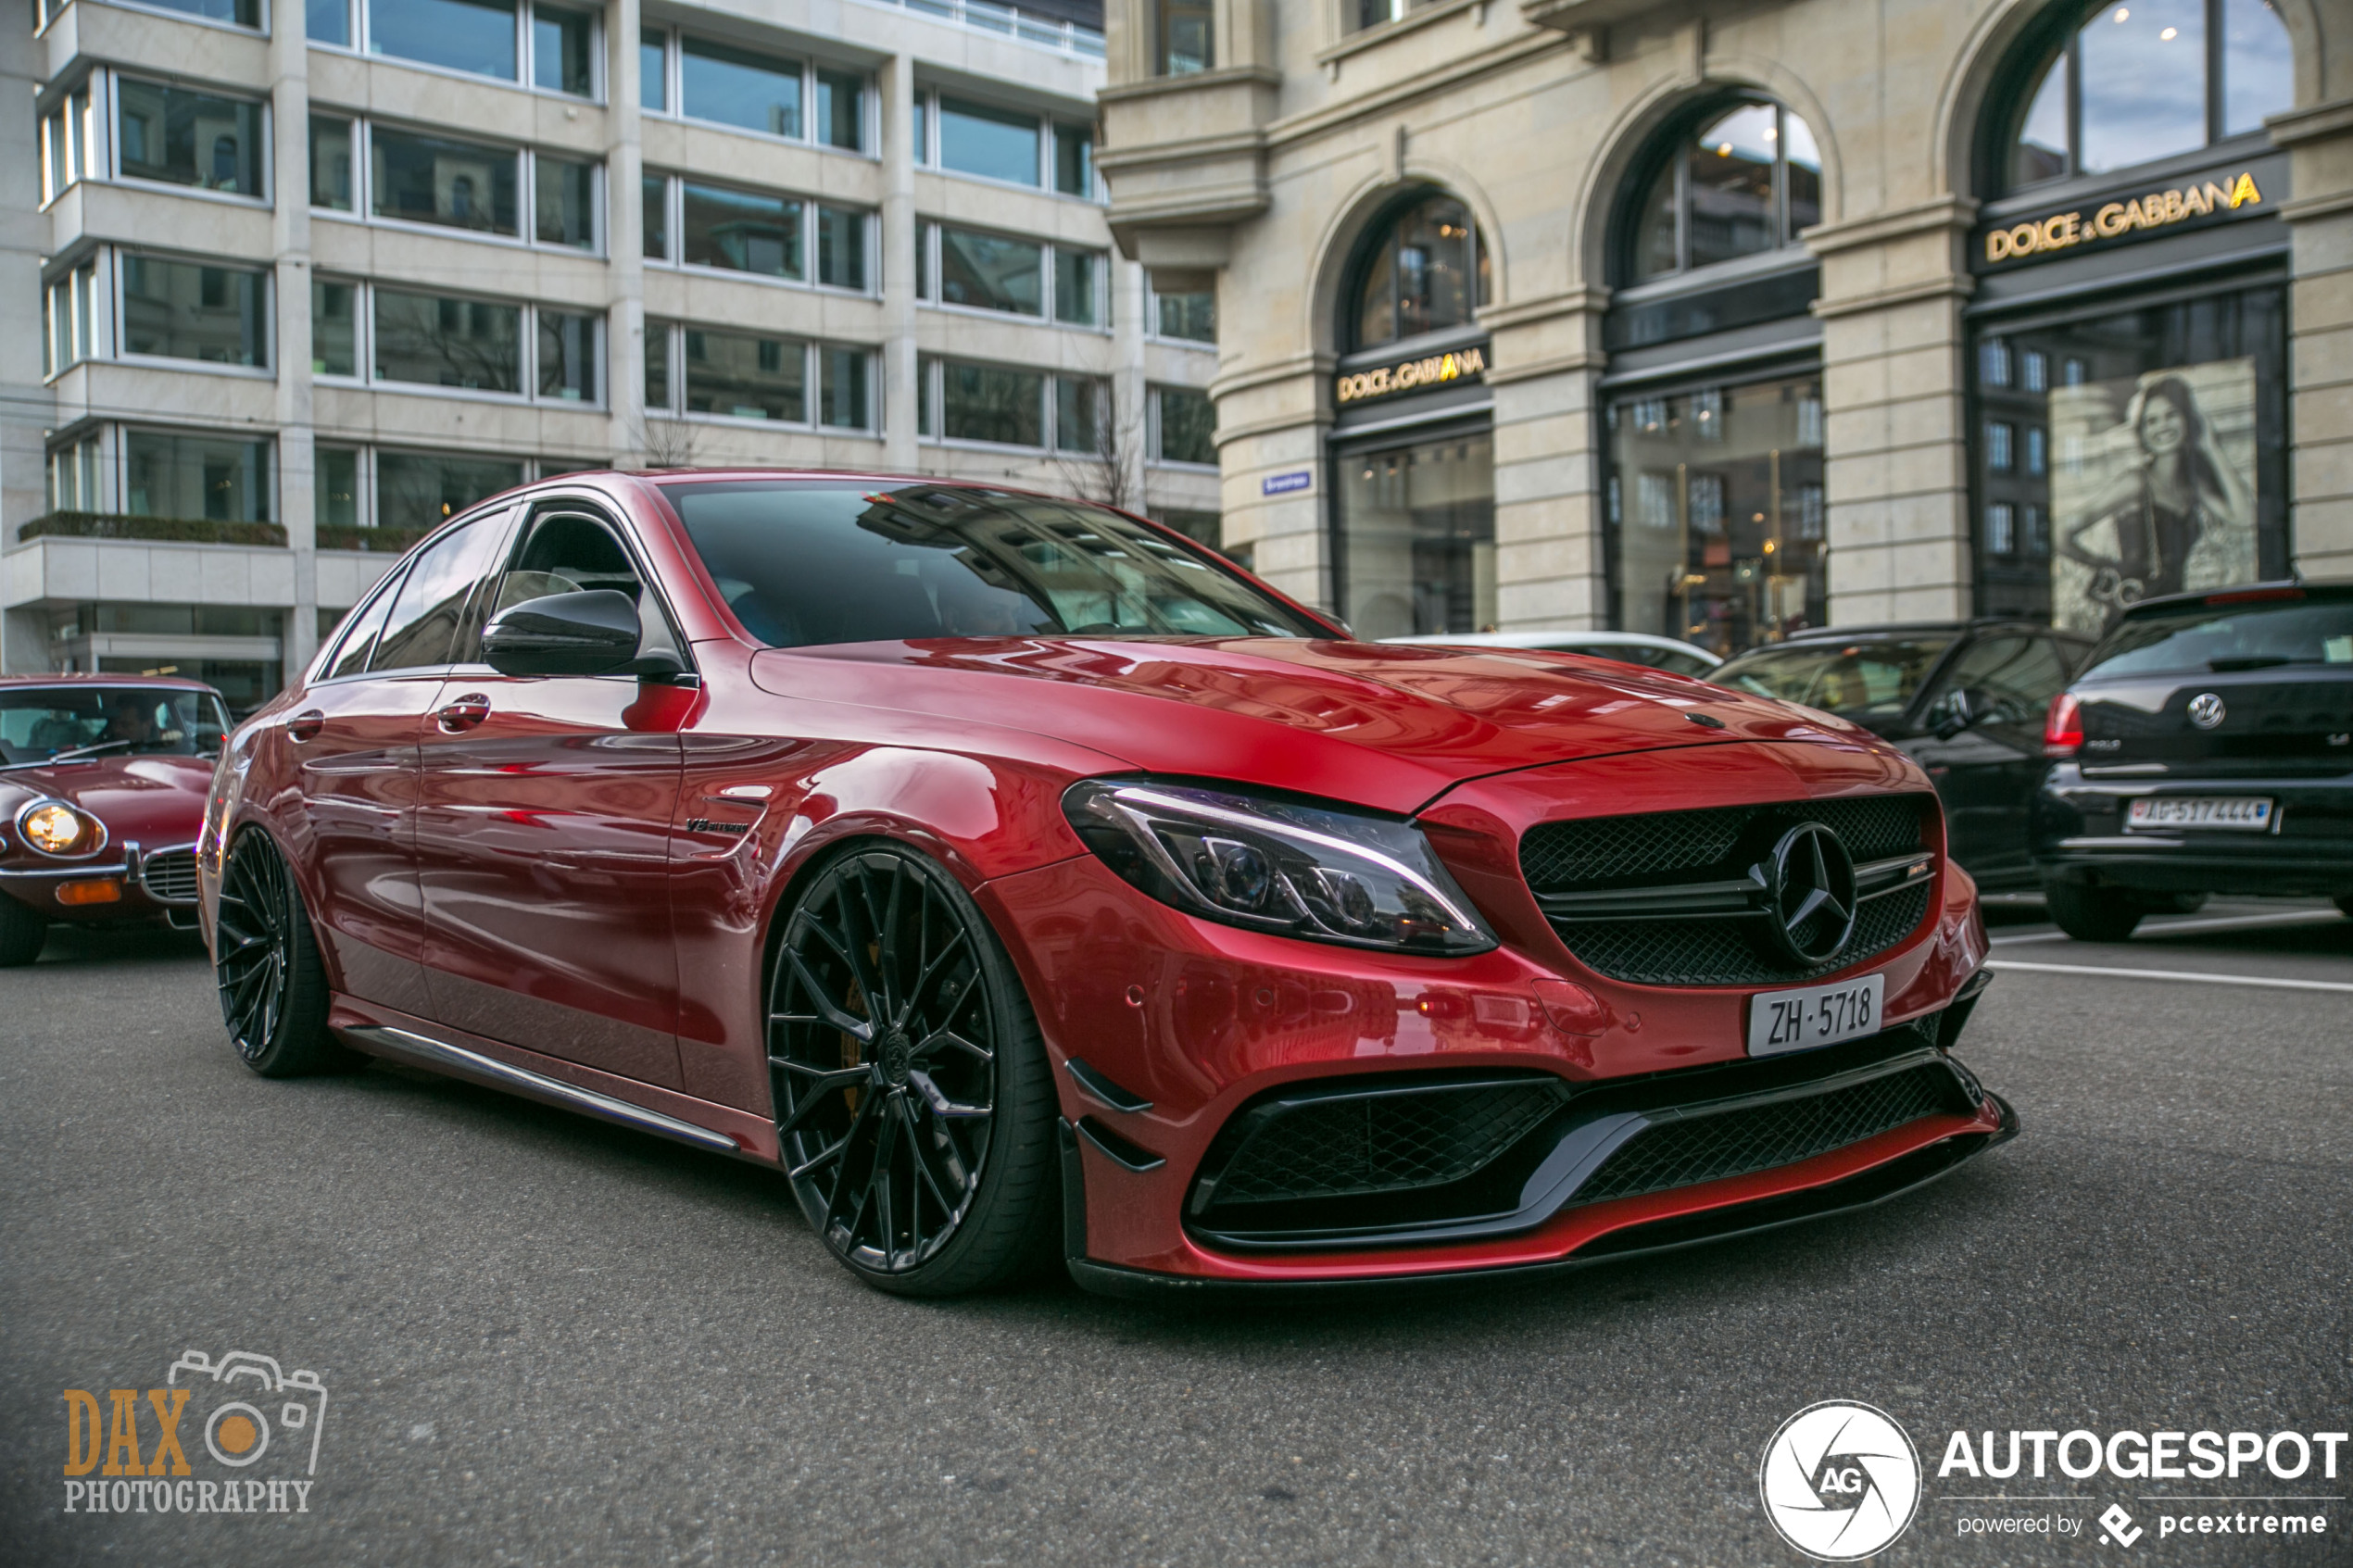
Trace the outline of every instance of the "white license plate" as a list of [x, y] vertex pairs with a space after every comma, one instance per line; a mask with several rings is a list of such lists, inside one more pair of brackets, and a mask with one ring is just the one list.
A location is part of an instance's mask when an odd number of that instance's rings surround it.
[[2135, 829], [2197, 828], [2266, 832], [2272, 824], [2274, 803], [2270, 797], [2144, 797], [2133, 799], [2128, 809], [2127, 827]]
[[1876, 1033], [1880, 1030], [1884, 976], [1877, 973], [1831, 985], [1756, 995], [1751, 999], [1748, 1030], [1748, 1054], [1755, 1057], [1809, 1049]]

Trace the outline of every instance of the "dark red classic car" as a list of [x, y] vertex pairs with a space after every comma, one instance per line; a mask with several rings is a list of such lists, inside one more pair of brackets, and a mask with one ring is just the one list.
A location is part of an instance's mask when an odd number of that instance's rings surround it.
[[161, 921], [194, 931], [198, 890], [194, 848], [228, 716], [215, 690], [195, 681], [107, 675], [0, 676], [0, 968], [31, 963], [41, 951], [50, 922], [105, 924]]
[[874, 475], [679, 472], [571, 475], [472, 508], [425, 541], [359, 606], [305, 672], [230, 739], [198, 856], [225, 1022], [246, 1063], [273, 1077], [380, 1055], [465, 1076], [781, 1171], [836, 1257], [883, 1289], [937, 1295], [993, 1285], [1046, 1255], [1099, 1291], [1286, 1286], [1575, 1265], [1854, 1209], [1928, 1182], [2011, 1135], [2013, 1113], [1951, 1054], [1986, 973], [1984, 931], [1929, 780], [1901, 750], [1832, 716], [1611, 660], [1535, 651], [1371, 646], [1169, 531], [1101, 508], [976, 484]]

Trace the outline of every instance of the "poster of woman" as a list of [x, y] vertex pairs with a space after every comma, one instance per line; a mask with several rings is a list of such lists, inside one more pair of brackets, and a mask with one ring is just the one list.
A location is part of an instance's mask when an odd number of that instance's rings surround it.
[[2053, 389], [2048, 399], [2056, 462], [2052, 475], [2052, 619], [2062, 628], [2097, 634], [2126, 607], [2146, 597], [2254, 581], [2257, 575], [2254, 427], [2256, 391], [2255, 360], [2241, 358], [2146, 372], [2137, 377]]

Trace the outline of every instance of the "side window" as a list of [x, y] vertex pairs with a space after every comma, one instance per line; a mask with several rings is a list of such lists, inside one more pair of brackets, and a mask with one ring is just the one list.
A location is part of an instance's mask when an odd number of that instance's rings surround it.
[[1988, 639], [1968, 647], [1941, 683], [1938, 701], [1941, 706], [1953, 692], [1966, 691], [1991, 701], [1991, 712], [1982, 707], [1972, 717], [2016, 724], [2039, 721], [2051, 696], [2066, 684], [2068, 671], [2056, 645], [2045, 637], [2011, 636]]
[[453, 639], [479, 582], [496, 568], [495, 553], [502, 535], [495, 519], [466, 524], [430, 546], [417, 557], [392, 606], [369, 668], [373, 671], [437, 667], [448, 663]]
[[500, 583], [490, 612], [493, 616], [527, 600], [547, 596], [598, 589], [616, 590], [627, 594], [639, 608], [641, 652], [681, 651], [657, 593], [649, 589], [611, 526], [600, 518], [576, 511], [549, 511], [534, 518], [522, 546]]
[[324, 678], [333, 678], [365, 672], [369, 659], [398, 587], [399, 570], [396, 566], [389, 580], [349, 619]]

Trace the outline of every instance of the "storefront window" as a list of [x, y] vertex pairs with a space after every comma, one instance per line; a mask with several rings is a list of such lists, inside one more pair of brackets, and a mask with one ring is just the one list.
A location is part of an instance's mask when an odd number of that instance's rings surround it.
[[1468, 633], [1493, 630], [1497, 621], [1492, 438], [1486, 431], [1338, 454], [1341, 613], [1358, 637], [1367, 640], [1420, 633]]
[[1620, 400], [1607, 414], [1612, 463], [1606, 515], [1614, 627], [1680, 638], [1725, 656], [1824, 621], [1826, 610], [1822, 401], [1818, 378], [1806, 376]]
[[2263, 118], [2293, 107], [2290, 39], [2271, 0], [2107, 0], [2030, 80], [2038, 83], [2020, 105], [2007, 151], [2006, 178], [2012, 190], [2071, 175], [2109, 172], [2204, 147], [2212, 142], [2259, 130]]
[[1432, 194], [1392, 214], [1364, 252], [1346, 323], [1356, 349], [1370, 348], [1401, 339], [1467, 326], [1489, 297], [1488, 264], [1466, 207], [1453, 196]]
[[2095, 305], [2069, 317], [1984, 328], [1974, 355], [1976, 398], [1985, 433], [1975, 451], [1979, 613], [2045, 618], [2059, 627], [2096, 634], [2127, 605], [2158, 595], [2254, 582], [2286, 571], [2284, 291], [2271, 284], [2133, 309]]
[[1641, 282], [1797, 244], [1799, 232], [1820, 221], [1821, 158], [1809, 126], [1797, 116], [1771, 102], [1746, 101], [1708, 114], [1687, 134], [1675, 139], [1670, 151], [1651, 179], [1633, 213], [1626, 276]]

